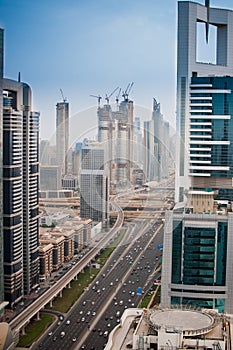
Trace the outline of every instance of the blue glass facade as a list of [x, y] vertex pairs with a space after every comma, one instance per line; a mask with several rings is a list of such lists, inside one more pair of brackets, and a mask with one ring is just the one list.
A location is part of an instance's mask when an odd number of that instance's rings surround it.
[[[219, 221], [216, 227], [207, 227], [208, 225], [200, 227], [191, 225], [182, 221], [174, 220], [173, 225], [172, 254], [172, 267], [171, 282], [176, 286], [171, 289], [182, 294], [180, 297], [176, 296], [171, 297], [171, 304], [180, 304], [197, 305], [201, 307], [216, 308], [221, 312], [224, 310], [224, 299], [220, 296], [218, 299], [216, 291], [212, 299], [205, 297], [206, 290], [203, 286], [219, 286], [224, 287], [226, 283], [227, 241], [228, 227], [228, 223], [223, 221]], [[188, 297], [183, 296], [183, 292], [192, 293], [192, 296]], [[198, 293], [198, 298], [193, 297], [193, 293]], [[202, 286], [202, 288], [197, 290], [197, 286]], [[203, 299], [199, 296], [203, 292]], [[191, 289], [187, 286], [194, 286]]]
[[[191, 108], [192, 124], [190, 127], [191, 132], [190, 139], [197, 141], [197, 144], [191, 146], [191, 160], [201, 160], [198, 157], [192, 159], [192, 154], [198, 154], [207, 155], [211, 154], [211, 166], [225, 167], [229, 167], [229, 170], [217, 169], [219, 170], [208, 170], [208, 171], [212, 177], [216, 177], [233, 178], [233, 92], [233, 77], [193, 77], [191, 80], [192, 88], [190, 97], [195, 98], [195, 103], [193, 101]], [[198, 141], [203, 141], [203, 135], [206, 140], [211, 142], [211, 153], [203, 152], [203, 144], [198, 145]], [[205, 173], [207, 170], [199, 169], [194, 169], [192, 173]], [[214, 116], [226, 116], [231, 115], [230, 119], [219, 118], [215, 120]], [[207, 119], [206, 118], [207, 114], [210, 116], [211, 126], [206, 126]], [[222, 144], [215, 144], [211, 141], [223, 142]], [[204, 158], [202, 156], [201, 161], [210, 159], [208, 157]], [[203, 92], [200, 92], [200, 85], [203, 85]], [[230, 141], [229, 145], [224, 143], [223, 141]], [[202, 123], [202, 125], [198, 125], [198, 132], [196, 123]], [[199, 146], [200, 152], [196, 151]], [[192, 152], [192, 147], [196, 149]], [[219, 90], [218, 94], [215, 90]], [[195, 94], [195, 88], [197, 92]]]

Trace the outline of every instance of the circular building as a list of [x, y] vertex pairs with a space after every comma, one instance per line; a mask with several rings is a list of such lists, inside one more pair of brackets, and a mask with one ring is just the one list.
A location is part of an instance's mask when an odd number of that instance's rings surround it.
[[166, 332], [187, 334], [190, 336], [194, 336], [207, 333], [215, 326], [218, 319], [217, 314], [213, 313], [213, 309], [210, 314], [207, 310], [203, 311], [196, 310], [184, 309], [165, 309], [152, 311], [149, 318], [150, 324], [153, 328], [158, 330], [163, 328]]

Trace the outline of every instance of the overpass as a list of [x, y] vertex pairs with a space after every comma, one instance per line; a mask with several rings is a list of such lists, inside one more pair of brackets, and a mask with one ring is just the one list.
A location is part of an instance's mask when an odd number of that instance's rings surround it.
[[106, 247], [111, 239], [115, 236], [122, 225], [124, 220], [124, 214], [122, 210], [119, 205], [114, 202], [111, 204], [118, 213], [117, 219], [113, 227], [88, 253], [84, 255], [82, 259], [68, 271], [65, 275], [60, 278], [58, 282], [52, 286], [40, 296], [31, 304], [12, 320], [9, 324], [16, 338], [21, 330], [24, 334], [24, 329], [26, 325], [30, 322], [30, 319], [36, 315], [39, 317], [40, 310], [44, 308], [48, 303], [52, 304], [52, 300], [59, 295], [61, 295], [63, 289], [70, 285], [70, 282], [75, 279], [76, 279], [79, 274], [100, 252], [100, 251]]

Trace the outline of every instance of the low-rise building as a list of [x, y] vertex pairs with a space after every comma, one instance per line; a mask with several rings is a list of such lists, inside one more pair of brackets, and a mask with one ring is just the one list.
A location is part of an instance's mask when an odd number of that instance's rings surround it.
[[39, 255], [40, 265], [39, 276], [40, 282], [42, 282], [46, 280], [51, 274], [53, 270], [53, 244], [49, 243], [44, 243], [40, 242], [39, 249]]
[[64, 245], [65, 239], [63, 235], [54, 235], [52, 230], [50, 231], [48, 231], [43, 234], [40, 234], [39, 241], [40, 244], [52, 244], [53, 248], [51, 249], [53, 250], [52, 255], [53, 253], [52, 269], [53, 271], [59, 269], [59, 268], [64, 262]]
[[197, 308], [197, 309], [186, 308], [182, 305], [171, 308], [143, 309], [127, 309], [123, 314], [119, 323], [110, 334], [104, 350], [125, 350], [130, 348], [134, 350], [138, 350], [142, 349], [146, 350], [153, 349], [165, 350], [180, 349], [195, 349], [199, 350], [206, 349], [212, 350], [219, 349], [225, 349], [230, 348], [230, 337], [231, 319], [225, 315], [221, 314], [214, 310]]

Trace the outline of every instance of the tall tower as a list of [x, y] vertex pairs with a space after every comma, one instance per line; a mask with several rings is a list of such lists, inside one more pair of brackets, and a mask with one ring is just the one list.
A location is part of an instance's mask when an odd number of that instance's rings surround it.
[[[218, 89], [208, 92], [208, 86], [205, 84], [196, 85], [196, 94], [190, 101], [190, 90], [192, 87], [192, 83], [191, 79], [195, 77], [220, 76], [233, 76], [233, 12], [229, 10], [217, 8], [211, 8], [194, 2], [186, 1], [178, 1], [178, 36], [177, 59], [177, 128], [180, 138], [180, 143], [178, 148], [176, 176], [176, 201], [182, 201], [185, 199], [184, 194], [192, 185], [192, 178], [198, 174], [193, 175], [189, 156], [191, 147], [193, 151], [202, 152], [206, 152], [206, 148], [211, 148], [213, 144], [211, 140], [199, 143], [199, 147], [190, 146], [194, 143], [190, 138], [190, 127], [196, 130], [205, 127], [210, 130], [212, 121], [218, 117], [203, 116], [204, 112], [200, 112], [199, 116], [202, 114], [201, 121], [194, 121], [195, 126], [190, 118], [190, 108], [198, 117], [198, 110], [205, 105], [211, 104], [212, 96], [217, 96], [219, 93]], [[217, 33], [217, 40], [216, 45], [217, 49], [216, 60], [216, 64], [205, 63], [197, 61], [197, 40], [196, 29], [198, 21], [204, 23], [208, 29], [209, 25], [215, 26]], [[203, 99], [203, 88], [205, 92], [206, 99]], [[192, 108], [196, 102], [196, 111]], [[219, 148], [223, 145], [220, 141]], [[198, 96], [202, 97], [199, 102]], [[219, 120], [224, 117], [219, 116]]]
[[[233, 192], [232, 184], [233, 170], [233, 91], [233, 11], [219, 8], [210, 8], [207, 0], [205, 6], [193, 2], [179, 1], [178, 6], [178, 49], [177, 72], [177, 126], [180, 134], [179, 161], [177, 171], [176, 200], [185, 202], [176, 204], [173, 210], [166, 213], [164, 231], [162, 284], [161, 291], [161, 304], [184, 304], [216, 309], [220, 312], [233, 313], [233, 292], [232, 275], [233, 253], [232, 249], [233, 239], [232, 232], [233, 218], [231, 205]], [[210, 24], [216, 27], [217, 33], [217, 55], [216, 64], [197, 62], [196, 53], [196, 30], [197, 22], [202, 22], [206, 27], [206, 39], [208, 39], [208, 28]]]
[[2, 134], [3, 110], [2, 102], [3, 100], [3, 70], [4, 48], [4, 33], [3, 29], [0, 28], [0, 315], [3, 311], [4, 289], [4, 284], [3, 251], [3, 239], [2, 214], [3, 216], [2, 209], [3, 205], [2, 204], [3, 200], [2, 195], [3, 191], [1, 190], [3, 189], [2, 184]]
[[80, 216], [84, 218], [90, 218], [95, 221], [106, 223], [108, 221], [109, 209], [109, 191], [108, 178], [106, 175], [104, 157], [104, 149], [97, 146], [92, 147], [90, 146], [88, 147], [83, 147], [81, 151], [81, 163], [80, 186]]
[[57, 158], [57, 165], [61, 166], [62, 171], [62, 175], [67, 174], [68, 172], [68, 161], [69, 139], [69, 104], [64, 98], [63, 102], [58, 102], [56, 106], [56, 136]]
[[3, 206], [4, 244], [4, 268], [5, 290], [5, 298], [13, 305], [22, 298], [24, 294], [29, 294], [38, 285], [39, 279], [39, 256], [38, 227], [39, 211], [38, 194], [39, 172], [39, 113], [31, 112], [31, 89], [27, 84], [8, 79], [3, 79], [3, 89], [4, 91], [3, 102]]

